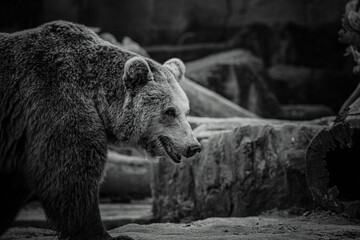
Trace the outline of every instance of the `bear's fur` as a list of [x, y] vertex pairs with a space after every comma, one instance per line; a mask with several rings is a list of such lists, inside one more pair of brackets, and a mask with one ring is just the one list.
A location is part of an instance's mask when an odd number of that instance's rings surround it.
[[108, 144], [125, 143], [145, 149], [149, 155], [166, 157], [180, 163], [182, 156], [189, 157], [200, 151], [200, 147], [186, 119], [189, 108], [188, 100], [178, 83], [184, 76], [185, 66], [179, 59], [171, 59], [162, 65], [154, 61], [124, 50], [101, 39], [92, 31], [84, 26], [62, 21], [55, 21], [36, 28], [11, 34], [1, 33], [0, 38], [0, 221], [0, 235], [5, 232], [21, 207], [31, 195], [35, 194], [41, 202], [49, 222], [62, 239], [110, 239], [101, 222], [98, 205], [98, 193], [104, 169]]

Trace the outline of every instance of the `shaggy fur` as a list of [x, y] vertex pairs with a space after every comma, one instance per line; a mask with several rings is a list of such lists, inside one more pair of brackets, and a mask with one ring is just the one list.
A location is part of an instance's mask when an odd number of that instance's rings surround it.
[[[104, 169], [108, 144], [126, 143], [144, 148], [152, 156], [171, 157], [163, 146], [172, 146], [172, 151], [187, 157], [195, 154], [188, 147], [195, 146], [199, 152], [199, 144], [194, 137], [186, 118], [186, 114], [189, 110], [188, 100], [176, 81], [184, 76], [183, 63], [177, 59], [170, 60], [170, 64], [162, 65], [119, 48], [100, 39], [94, 32], [83, 26], [57, 20], [34, 29], [10, 34], [0, 33], [0, 188], [2, 193], [0, 199], [0, 235], [5, 232], [21, 207], [32, 194], [36, 194], [42, 204], [50, 224], [59, 232], [59, 237], [63, 239], [110, 239], [101, 222], [98, 205], [98, 193]], [[168, 143], [159, 141], [160, 136], [169, 141]]]

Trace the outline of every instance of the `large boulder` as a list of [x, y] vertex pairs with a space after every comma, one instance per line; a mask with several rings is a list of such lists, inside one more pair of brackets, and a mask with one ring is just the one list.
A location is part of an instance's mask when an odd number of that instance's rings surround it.
[[182, 164], [175, 165], [167, 161], [160, 161], [152, 164], [152, 171], [153, 210], [155, 218], [164, 221], [178, 221], [182, 219], [196, 219], [217, 216], [244, 216], [255, 215], [266, 210], [276, 208], [282, 209], [291, 207], [303, 210], [311, 208], [312, 200], [307, 187], [305, 175], [305, 154], [307, 146], [312, 137], [330, 123], [328, 118], [311, 122], [293, 122], [274, 120], [233, 118], [228, 120], [222, 119], [208, 122], [197, 119], [190, 119], [201, 142], [203, 149], [201, 155], [191, 160], [184, 160]]

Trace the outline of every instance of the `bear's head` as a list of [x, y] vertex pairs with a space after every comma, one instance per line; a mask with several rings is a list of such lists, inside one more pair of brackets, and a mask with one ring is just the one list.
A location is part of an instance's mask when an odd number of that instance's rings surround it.
[[150, 156], [154, 157], [158, 156], [172, 159], [176, 163], [181, 162], [182, 157], [189, 158], [201, 151], [201, 147], [194, 134], [187, 119], [190, 110], [188, 98], [180, 86], [178, 82], [184, 79], [185, 67], [182, 61], [174, 58], [167, 61], [162, 65], [151, 60], [135, 56], [126, 61], [124, 68], [124, 73], [122, 78], [126, 94], [124, 108], [131, 110], [133, 123], [133, 128], [131, 134], [130, 140], [138, 146], [144, 149]]

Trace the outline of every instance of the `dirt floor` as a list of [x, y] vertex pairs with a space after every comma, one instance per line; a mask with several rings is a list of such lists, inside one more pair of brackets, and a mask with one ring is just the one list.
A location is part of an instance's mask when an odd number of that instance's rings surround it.
[[[274, 212], [255, 217], [233, 218], [210, 218], [189, 223], [168, 223], [136, 224], [132, 223], [109, 231], [112, 236], [126, 235], [138, 240], [169, 240], [192, 239], [204, 239], [208, 240], [215, 239], [258, 239], [275, 240], [289, 239], [296, 240], [319, 239], [323, 240], [348, 239], [360, 239], [360, 222], [349, 219], [345, 216], [341, 215], [337, 215], [329, 212], [308, 212], [300, 216], [291, 216], [278, 212]], [[6, 240], [15, 239], [23, 239], [54, 240], [55, 234], [53, 231], [30, 227], [16, 227], [9, 230], [7, 234], [0, 239]]]

